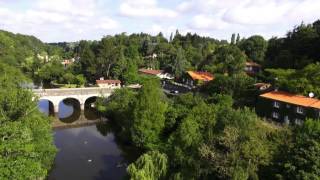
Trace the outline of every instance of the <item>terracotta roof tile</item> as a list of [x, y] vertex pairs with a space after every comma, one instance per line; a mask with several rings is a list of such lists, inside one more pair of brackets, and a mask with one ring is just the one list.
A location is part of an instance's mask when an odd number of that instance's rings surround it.
[[312, 107], [313, 104], [317, 103], [319, 106], [320, 108], [320, 100], [303, 96], [292, 94], [287, 92], [277, 91], [274, 91], [270, 92], [260, 95], [260, 97], [264, 97], [265, 98], [274, 100], [284, 102], [301, 106], [308, 107]]
[[211, 73], [207, 72], [203, 72], [191, 71], [187, 71], [187, 72], [193, 80], [197, 80], [210, 81], [214, 79], [214, 77]]
[[96, 80], [96, 84], [116, 84], [116, 83], [120, 84], [122, 82], [119, 80]]
[[159, 74], [163, 72], [162, 70], [158, 70], [144, 69], [139, 69], [139, 72], [142, 73], [146, 74], [155, 75]]
[[245, 64], [247, 65], [245, 66], [252, 66], [261, 67], [261, 65], [251, 61], [247, 61]]
[[315, 103], [310, 106], [311, 107], [315, 108], [320, 109], [320, 101], [319, 101]]

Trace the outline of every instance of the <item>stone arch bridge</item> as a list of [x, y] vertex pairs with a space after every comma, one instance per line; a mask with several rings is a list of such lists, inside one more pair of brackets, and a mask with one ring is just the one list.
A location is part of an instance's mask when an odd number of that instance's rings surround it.
[[105, 97], [109, 97], [114, 91], [114, 89], [108, 88], [93, 87], [90, 87], [86, 88], [76, 88], [56, 89], [33, 89], [33, 91], [39, 98], [39, 100], [47, 100], [53, 103], [55, 113], [59, 112], [59, 103], [65, 99], [72, 98], [78, 100], [80, 104], [81, 110], [84, 110], [84, 108], [86, 100], [92, 97], [98, 97], [100, 96]]

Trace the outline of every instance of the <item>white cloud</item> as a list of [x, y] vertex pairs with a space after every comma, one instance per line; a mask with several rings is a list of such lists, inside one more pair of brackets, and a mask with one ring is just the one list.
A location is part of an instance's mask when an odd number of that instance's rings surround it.
[[120, 5], [120, 14], [124, 16], [133, 17], [148, 17], [167, 18], [172, 18], [177, 16], [179, 14], [173, 10], [165, 8], [158, 7], [157, 1], [155, 0], [134, 0], [136, 1], [128, 0], [124, 0]]
[[213, 30], [211, 29], [220, 30], [227, 28], [229, 25], [229, 24], [223, 21], [220, 17], [210, 16], [204, 14], [200, 14], [193, 17], [191, 22], [189, 25], [189, 27], [197, 29], [208, 30]]
[[96, 6], [96, 0], [57, 0], [53, 1], [45, 0], [38, 0], [30, 8], [23, 11], [13, 11], [7, 8], [0, 8], [0, 28], [6, 29], [10, 31], [34, 35], [43, 40], [52, 42], [55, 41], [72, 41], [82, 39], [82, 38], [95, 39], [101, 38], [102, 34], [116, 29], [120, 26], [117, 21], [102, 13]]

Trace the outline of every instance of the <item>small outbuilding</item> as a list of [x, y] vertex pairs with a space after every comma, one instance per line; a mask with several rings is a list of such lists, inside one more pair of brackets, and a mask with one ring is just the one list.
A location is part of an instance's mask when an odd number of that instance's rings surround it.
[[110, 88], [112, 89], [121, 88], [121, 81], [119, 80], [109, 80], [99, 79], [101, 80], [96, 80], [96, 83], [99, 87], [104, 88]]

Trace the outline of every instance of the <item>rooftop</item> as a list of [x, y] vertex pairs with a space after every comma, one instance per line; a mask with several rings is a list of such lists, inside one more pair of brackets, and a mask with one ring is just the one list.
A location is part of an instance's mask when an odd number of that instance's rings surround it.
[[265, 98], [274, 100], [284, 102], [301, 106], [308, 107], [320, 108], [320, 100], [315, 98], [311, 98], [299, 95], [293, 94], [287, 92], [279, 91], [274, 91], [270, 92], [260, 95], [260, 97], [264, 97]]
[[210, 81], [214, 79], [214, 77], [211, 73], [207, 72], [191, 71], [187, 71], [187, 72], [193, 80], [197, 80]]
[[160, 74], [164, 71], [160, 70], [146, 69], [139, 69], [139, 72], [146, 74], [155, 75]]
[[122, 82], [119, 80], [96, 80], [96, 84], [116, 84], [116, 83], [120, 84]]
[[261, 65], [257, 63], [251, 61], [247, 61], [246, 64], [246, 66], [250, 66], [261, 67]]

